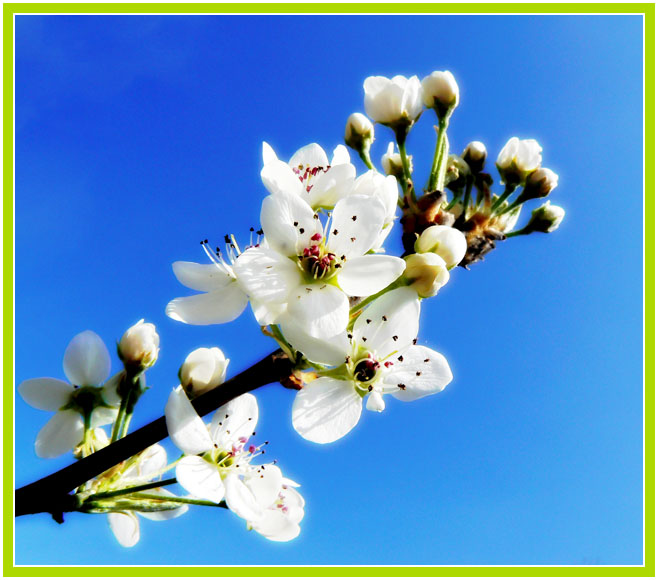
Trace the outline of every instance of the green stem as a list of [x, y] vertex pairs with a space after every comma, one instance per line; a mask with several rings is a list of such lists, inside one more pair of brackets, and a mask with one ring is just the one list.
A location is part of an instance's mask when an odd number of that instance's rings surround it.
[[357, 304], [353, 306], [350, 310], [350, 319], [354, 316], [367, 305], [374, 301], [379, 297], [392, 290], [403, 285], [401, 281], [402, 277], [398, 278], [398, 279], [382, 290], [375, 294], [366, 298]]
[[[445, 168], [447, 156], [447, 145], [446, 132], [448, 124], [447, 118], [439, 118], [438, 125], [437, 138], [430, 176], [428, 183], [428, 191], [431, 192], [443, 187], [442, 181], [445, 179]], [[441, 173], [443, 173], [443, 180], [441, 178]]]
[[506, 238], [517, 237], [515, 236], [526, 235], [532, 233], [532, 231], [531, 230], [527, 230], [527, 228], [522, 228], [522, 229], [511, 232], [505, 234]]
[[406, 183], [401, 184], [404, 196], [409, 190], [411, 200], [415, 202], [416, 198], [415, 192], [411, 175], [409, 160], [406, 151], [406, 135], [399, 131], [396, 131], [396, 137], [402, 163], [404, 176]]
[[463, 212], [465, 219], [467, 218], [467, 212], [470, 201], [470, 198], [473, 185], [473, 179], [472, 175], [468, 175], [466, 179], [466, 187], [463, 204], [464, 207]]
[[106, 499], [123, 495], [133, 494], [140, 491], [171, 485], [177, 483], [177, 478], [171, 478], [166, 480], [151, 482], [145, 484], [112, 491], [96, 493], [88, 498], [91, 501]]
[[493, 204], [491, 208], [491, 212], [494, 213], [509, 196], [515, 191], [517, 186], [513, 185], [507, 184], [503, 193]]
[[517, 200], [516, 200], [501, 211], [499, 213], [501, 216], [513, 210], [520, 205], [518, 198]]
[[113, 426], [111, 438], [112, 443], [119, 439], [119, 436], [126, 410], [126, 405], [127, 403], [125, 395], [121, 400], [119, 410]]
[[369, 151], [364, 150], [366, 149], [362, 149], [358, 152], [360, 157], [364, 163], [368, 168], [368, 169], [373, 170], [374, 168], [373, 164], [370, 158]]
[[166, 496], [154, 494], [135, 493], [134, 497], [138, 499], [147, 499], [160, 500], [184, 504], [199, 505], [203, 506], [227, 508], [227, 506], [225, 502], [216, 503], [204, 500], [200, 500], [187, 498]]

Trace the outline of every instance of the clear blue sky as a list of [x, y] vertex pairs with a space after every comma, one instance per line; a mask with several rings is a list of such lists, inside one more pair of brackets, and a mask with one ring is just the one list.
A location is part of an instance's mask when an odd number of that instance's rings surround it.
[[[104, 516], [69, 515], [61, 527], [44, 515], [21, 517], [16, 523], [16, 562], [26, 564], [641, 564], [642, 548], [642, 19], [630, 16], [334, 17], [17, 17], [16, 22], [16, 382], [41, 375], [63, 378], [62, 355], [69, 340], [81, 330], [94, 329], [111, 347], [126, 328], [142, 317], [158, 325], [162, 358], [147, 377], [153, 388], [142, 398], [134, 423], [138, 426], [161, 415], [182, 359], [195, 347], [219, 345], [230, 359], [230, 376], [273, 349], [249, 315], [225, 326], [193, 327], [174, 322], [163, 314], [167, 301], [186, 292], [170, 272], [173, 260], [204, 261], [198, 240], [221, 241], [227, 231], [244, 240], [257, 220], [265, 190], [259, 179], [261, 140], [267, 140], [284, 158], [313, 140], [329, 150], [341, 142], [346, 116], [363, 108], [362, 81], [369, 75], [419, 74], [450, 69], [461, 87], [461, 102], [450, 124], [450, 143], [457, 153], [472, 139], [483, 140], [494, 158], [509, 137], [537, 138], [544, 147], [544, 165], [560, 174], [560, 186], [550, 197], [568, 213], [557, 233], [509, 240], [469, 271], [458, 270], [437, 298], [423, 303], [420, 342], [446, 354], [456, 378], [442, 394], [411, 404], [391, 402], [380, 416], [368, 412], [353, 433], [331, 446], [318, 446], [301, 439], [290, 426], [293, 393], [273, 384], [256, 392], [262, 411], [258, 434], [287, 475], [300, 483], [308, 504], [300, 538], [285, 545], [269, 543], [229, 512], [198, 507], [173, 522], [142, 521], [142, 542], [125, 550], [114, 541]], [[68, 463], [69, 459], [41, 460], [33, 452], [34, 437], [49, 415], [16, 400], [16, 483], [23, 485]], [[426, 176], [433, 146], [432, 122], [427, 117], [412, 134], [409, 145], [419, 176]], [[374, 157], [382, 155], [390, 136], [380, 127]]]

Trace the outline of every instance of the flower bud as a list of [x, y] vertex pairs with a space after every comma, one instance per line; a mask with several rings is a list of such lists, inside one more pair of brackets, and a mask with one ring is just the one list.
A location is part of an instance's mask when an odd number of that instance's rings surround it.
[[182, 386], [190, 398], [198, 396], [220, 385], [224, 382], [229, 361], [218, 347], [211, 348], [199, 348], [190, 353], [185, 360], [179, 371], [179, 376]]
[[140, 367], [142, 370], [152, 366], [157, 361], [159, 350], [159, 336], [156, 331], [155, 325], [151, 323], [144, 323], [143, 319], [125, 331], [119, 343], [118, 348], [119, 356], [126, 366]]
[[[381, 159], [381, 164], [386, 175], [391, 175], [399, 179], [403, 174], [403, 167], [400, 154], [395, 152], [394, 143], [390, 141], [386, 152]], [[413, 167], [412, 160], [413, 156], [409, 155], [407, 158], [409, 163], [409, 168], [410, 172], [413, 172]]]
[[459, 88], [451, 72], [447, 71], [435, 71], [423, 79], [422, 84], [423, 100], [425, 107], [435, 109], [439, 118], [447, 117], [459, 103]]
[[551, 233], [557, 229], [565, 216], [565, 210], [558, 206], [553, 206], [548, 201], [541, 206], [533, 211], [530, 219], [524, 230], [529, 233], [532, 232]]
[[415, 251], [419, 253], [434, 253], [441, 257], [444, 261], [448, 269], [452, 268], [461, 262], [465, 255], [467, 248], [466, 238], [462, 232], [454, 228], [443, 225], [433, 225], [423, 231], [415, 244]]
[[507, 143], [500, 152], [496, 163], [502, 179], [504, 183], [511, 185], [523, 184], [530, 173], [539, 168], [542, 160], [541, 153], [542, 149], [535, 139], [520, 140], [516, 137], [512, 137]]
[[353, 113], [347, 120], [345, 131], [345, 143], [358, 152], [368, 151], [374, 139], [374, 127], [370, 120], [364, 115], [360, 113]]
[[471, 171], [467, 163], [459, 156], [452, 154], [447, 158], [446, 171], [444, 183], [447, 187], [453, 191], [458, 191], [464, 187], [466, 176], [470, 175]]
[[399, 75], [390, 79], [380, 76], [372, 76], [367, 78], [364, 83], [365, 98], [364, 102], [366, 114], [376, 122], [395, 128], [402, 126], [408, 128], [419, 118], [423, 111], [422, 92], [421, 83], [416, 75], [408, 79], [403, 76]]
[[434, 253], [424, 253], [420, 254], [412, 254], [404, 258], [406, 262], [406, 268], [403, 275], [408, 280], [409, 284], [418, 294], [422, 298], [432, 297], [438, 293], [439, 289], [447, 283], [450, 276], [444, 260], [438, 255]]
[[485, 145], [481, 142], [477, 141], [473, 141], [468, 144], [462, 153], [462, 157], [469, 166], [473, 173], [479, 173], [484, 169], [487, 153]]
[[518, 203], [522, 203], [529, 200], [548, 196], [552, 190], [556, 188], [558, 184], [558, 175], [550, 169], [544, 168], [539, 168], [528, 175], [524, 189], [518, 199]]

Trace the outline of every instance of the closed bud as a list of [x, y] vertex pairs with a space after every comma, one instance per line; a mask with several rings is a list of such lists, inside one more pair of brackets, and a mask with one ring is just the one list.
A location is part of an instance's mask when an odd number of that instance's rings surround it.
[[157, 361], [159, 350], [159, 344], [160, 340], [154, 324], [150, 323], [145, 323], [143, 319], [125, 331], [119, 343], [118, 348], [119, 356], [126, 366], [135, 367], [143, 370], [152, 366]]
[[473, 173], [479, 173], [484, 169], [487, 153], [485, 145], [481, 142], [477, 141], [473, 141], [468, 144], [462, 153], [462, 157], [469, 166]]
[[549, 200], [541, 206], [533, 211], [530, 219], [524, 230], [528, 232], [550, 233], [556, 230], [561, 223], [565, 215], [565, 211], [562, 207], [552, 205]]
[[415, 251], [421, 254], [426, 253], [434, 253], [441, 257], [449, 269], [460, 263], [464, 257], [467, 249], [467, 244], [465, 236], [461, 231], [446, 225], [433, 225], [423, 231], [415, 244]]
[[423, 101], [426, 107], [435, 109], [440, 119], [450, 115], [452, 111], [459, 103], [459, 89], [454, 77], [450, 71], [435, 71], [422, 80]]
[[[393, 142], [389, 142], [387, 152], [381, 157], [381, 164], [385, 174], [395, 176], [393, 177], [400, 178], [403, 174], [403, 167], [400, 154], [395, 152], [395, 147]], [[413, 156], [409, 155], [407, 158], [409, 163], [409, 168], [410, 172], [413, 172], [413, 165], [412, 160]]]
[[450, 276], [444, 260], [438, 255], [434, 253], [423, 253], [421, 254], [412, 254], [405, 257], [406, 267], [403, 275], [407, 280], [410, 286], [418, 293], [419, 297], [424, 298], [432, 297], [438, 293], [439, 289], [445, 285], [448, 281]]
[[552, 190], [556, 188], [558, 184], [558, 175], [550, 169], [544, 168], [539, 168], [528, 175], [524, 189], [519, 197], [518, 203], [522, 203], [529, 200], [548, 196]]
[[364, 115], [360, 113], [353, 113], [347, 120], [345, 131], [345, 141], [348, 146], [359, 152], [368, 151], [374, 139], [374, 127], [371, 121]]
[[450, 190], [457, 191], [464, 187], [466, 176], [470, 175], [471, 171], [470, 168], [463, 158], [459, 156], [451, 154], [448, 158], [446, 166], [446, 173], [444, 183]]
[[539, 168], [542, 160], [541, 151], [543, 150], [536, 140], [532, 139], [522, 140], [516, 137], [512, 137], [507, 143], [500, 152], [496, 164], [501, 176], [502, 181], [509, 185], [516, 185], [525, 183], [526, 177], [532, 172]]
[[390, 79], [380, 76], [368, 77], [364, 83], [365, 98], [364, 102], [366, 114], [375, 121], [393, 128], [404, 127], [408, 128], [419, 118], [423, 111], [422, 92], [421, 84], [417, 76], [407, 78], [399, 75]]
[[179, 371], [179, 377], [182, 386], [190, 398], [198, 396], [220, 385], [224, 382], [229, 361], [218, 347], [211, 348], [199, 348], [190, 353], [185, 360]]

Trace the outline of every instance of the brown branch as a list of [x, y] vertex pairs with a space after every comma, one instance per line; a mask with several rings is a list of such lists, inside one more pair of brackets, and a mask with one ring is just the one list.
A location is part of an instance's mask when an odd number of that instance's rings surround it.
[[[37, 481], [15, 490], [15, 516], [46, 512], [51, 514], [56, 521], [63, 522], [63, 512], [75, 510], [78, 506], [76, 498], [70, 492], [84, 483], [168, 436], [165, 419], [161, 417], [123, 438], [79, 461]], [[200, 396], [192, 402], [197, 412], [202, 416], [207, 414], [238, 396], [270, 383], [283, 381], [292, 374], [293, 368], [291, 361], [281, 350], [277, 350], [219, 387]]]

